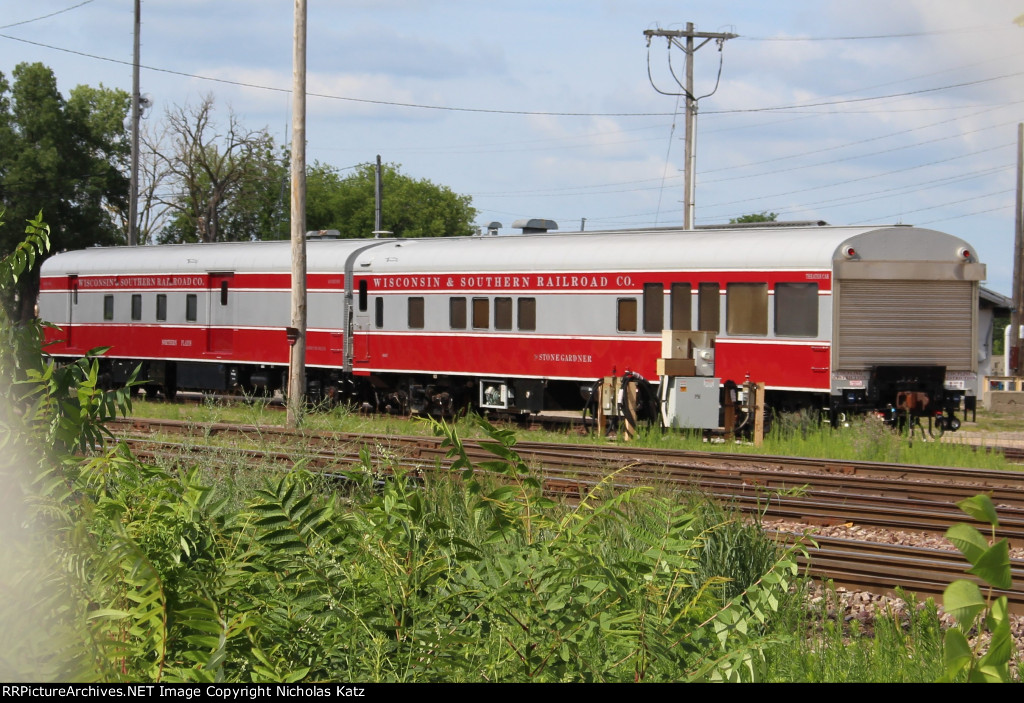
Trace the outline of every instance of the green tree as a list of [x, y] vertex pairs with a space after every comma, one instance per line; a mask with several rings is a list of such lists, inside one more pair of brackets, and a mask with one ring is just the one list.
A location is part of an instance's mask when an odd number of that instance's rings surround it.
[[[127, 175], [130, 146], [124, 125], [129, 106], [129, 95], [122, 90], [77, 86], [66, 99], [60, 92], [52, 70], [39, 63], [21, 63], [13, 70], [13, 85], [0, 73], [0, 203], [6, 210], [8, 221], [27, 222], [43, 209], [55, 222], [50, 235], [54, 250], [81, 248], [92, 245], [109, 245], [124, 242], [118, 215], [127, 209], [129, 184]], [[18, 308], [14, 316], [23, 320], [31, 317], [38, 288], [37, 272], [20, 278], [17, 284]], [[11, 231], [0, 231], [0, 254], [10, 253], [19, 242], [16, 227]], [[10, 310], [15, 298], [14, 291], [3, 291]]]
[[[435, 184], [428, 179], [415, 179], [401, 173], [399, 164], [385, 164], [383, 168], [382, 228], [402, 237], [434, 237], [472, 234], [472, 223], [476, 215], [469, 196], [456, 194], [448, 187]], [[375, 170], [373, 164], [362, 164], [353, 173], [343, 178], [333, 166], [317, 162], [309, 170], [307, 176], [307, 226], [310, 230], [337, 229], [346, 237], [371, 237], [374, 230], [375, 214]]]
[[777, 219], [777, 213], [771, 212], [763, 211], [759, 213], [753, 213], [730, 219], [729, 224], [738, 224], [764, 222], [775, 222]]

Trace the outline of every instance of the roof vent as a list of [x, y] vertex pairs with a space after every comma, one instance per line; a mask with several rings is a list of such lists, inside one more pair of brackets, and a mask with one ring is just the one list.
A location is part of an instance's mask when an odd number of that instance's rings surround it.
[[522, 229], [523, 234], [545, 233], [550, 230], [558, 229], [558, 225], [555, 221], [535, 218], [516, 220], [512, 225], [513, 228]]
[[306, 231], [306, 240], [313, 240], [340, 239], [340, 231], [333, 229], [328, 230]]

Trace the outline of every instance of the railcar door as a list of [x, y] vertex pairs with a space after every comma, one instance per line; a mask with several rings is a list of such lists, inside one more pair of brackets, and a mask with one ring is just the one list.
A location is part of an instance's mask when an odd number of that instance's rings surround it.
[[371, 328], [370, 309], [367, 280], [364, 278], [358, 282], [353, 324], [353, 363], [369, 362], [370, 350], [370, 332]]
[[233, 284], [233, 273], [210, 273], [209, 278], [209, 316], [208, 349], [210, 353], [229, 354], [233, 351], [233, 337], [235, 322], [235, 312]]
[[74, 332], [75, 312], [78, 302], [78, 275], [70, 275], [68, 281], [67, 312], [66, 317], [67, 323], [64, 327], [64, 336], [66, 349], [70, 350], [74, 348], [73, 340]]

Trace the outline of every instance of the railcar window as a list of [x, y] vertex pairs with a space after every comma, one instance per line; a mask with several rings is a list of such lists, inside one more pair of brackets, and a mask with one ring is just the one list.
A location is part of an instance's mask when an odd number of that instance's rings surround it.
[[103, 302], [103, 319], [106, 321], [112, 321], [114, 318], [114, 295], [105, 295]]
[[220, 304], [225, 307], [228, 303], [228, 281], [222, 281], [220, 285]]
[[472, 315], [472, 325], [474, 329], [489, 329], [489, 298], [473, 298]]
[[142, 294], [132, 294], [131, 303], [131, 321], [140, 321], [142, 318]]
[[453, 329], [466, 329], [467, 319], [467, 302], [465, 297], [452, 297], [450, 300], [450, 327]]
[[818, 310], [819, 304], [818, 283], [799, 283], [778, 283], [775, 287], [775, 335], [780, 336], [803, 337], [818, 337]]
[[691, 308], [692, 304], [691, 287], [690, 283], [673, 283], [671, 287], [671, 329], [676, 330], [690, 330], [692, 317]]
[[366, 280], [361, 280], [359, 283], [359, 310], [363, 312], [367, 311], [368, 307], [368, 289]]
[[698, 289], [698, 331], [720, 332], [720, 288], [718, 283], [700, 283]]
[[424, 328], [424, 297], [410, 297], [408, 300], [408, 325], [410, 329], [420, 329]]
[[384, 301], [382, 297], [377, 297], [375, 300], [375, 326], [378, 328], [383, 328], [384, 324]]
[[198, 307], [197, 302], [197, 294], [186, 294], [186, 321], [192, 322], [197, 321], [197, 311]]
[[511, 330], [513, 326], [512, 321], [513, 311], [512, 298], [508, 297], [497, 297], [495, 300], [495, 329], [500, 330]]
[[727, 304], [726, 321], [728, 335], [767, 335], [768, 319], [768, 295], [766, 283], [728, 283], [726, 292]]
[[617, 300], [617, 330], [621, 332], [635, 332], [637, 329], [637, 300], [634, 298], [621, 298]]
[[536, 298], [528, 297], [530, 298], [518, 298], [518, 329], [525, 331], [536, 331]]
[[664, 326], [664, 285], [659, 283], [646, 283], [643, 290], [643, 326], [644, 332], [652, 333], [660, 333]]
[[72, 289], [73, 295], [73, 304], [78, 304], [78, 292], [79, 292], [77, 284], [75, 284]]
[[156, 319], [159, 321], [166, 321], [167, 317], [167, 294], [158, 294], [156, 297]]

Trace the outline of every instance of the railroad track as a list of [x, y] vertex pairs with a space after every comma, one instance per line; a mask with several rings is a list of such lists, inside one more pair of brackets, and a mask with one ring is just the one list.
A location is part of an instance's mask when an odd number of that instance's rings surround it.
[[[812, 576], [833, 580], [833, 584], [852, 590], [878, 592], [882, 590], [891, 595], [899, 588], [941, 601], [944, 590], [953, 581], [965, 577], [965, 570], [971, 566], [958, 552], [901, 545], [894, 545], [829, 537], [815, 536], [816, 545], [808, 548], [807, 558], [799, 557], [798, 562], [807, 568]], [[1024, 616], [1024, 561], [1016, 560], [1010, 565], [1015, 588], [1008, 590], [992, 589], [993, 597], [1006, 595], [1011, 613]], [[790, 541], [800, 536], [792, 533], [776, 533], [776, 537], [782, 541]], [[984, 594], [988, 588], [980, 582]], [[880, 583], [886, 584], [880, 590]]]
[[[579, 499], [614, 472], [611, 483], [621, 488], [653, 483], [699, 490], [741, 510], [768, 518], [818, 525], [846, 524], [942, 535], [953, 522], [971, 521], [954, 506], [956, 501], [983, 491], [991, 494], [999, 509], [1000, 523], [996, 537], [1006, 537], [1012, 546], [1024, 547], [1024, 475], [1008, 472], [855, 462], [616, 447], [560, 445], [525, 442], [516, 445], [517, 452], [543, 476], [545, 492], [572, 500]], [[419, 475], [445, 470], [448, 463], [439, 438], [296, 433], [277, 428], [215, 424], [198, 427], [187, 422], [134, 420], [118, 423], [118, 430], [131, 436], [134, 451], [141, 457], [167, 456], [182, 452], [180, 443], [139, 437], [156, 432], [208, 438], [235, 438], [268, 446], [283, 446], [287, 449], [242, 449], [192, 442], [190, 447], [198, 453], [231, 452], [246, 457], [246, 461], [268, 461], [289, 467], [302, 458], [310, 469], [331, 472], [344, 470], [358, 462], [362, 446], [386, 455], [391, 470]], [[899, 586], [941, 599], [942, 590], [968, 567], [957, 552], [816, 537], [819, 546], [809, 551], [812, 574], [852, 588], [885, 592]], [[495, 458], [477, 442], [463, 440], [472, 460]], [[1010, 591], [1011, 610], [1024, 615], [1024, 592]], [[1014, 562], [1014, 575], [1019, 588], [1024, 589], [1024, 562]]]

